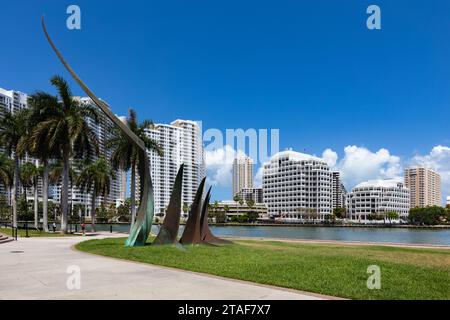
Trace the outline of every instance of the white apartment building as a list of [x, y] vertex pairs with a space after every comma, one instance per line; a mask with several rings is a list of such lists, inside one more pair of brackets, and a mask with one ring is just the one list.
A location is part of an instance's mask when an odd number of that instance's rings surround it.
[[263, 203], [263, 189], [261, 188], [243, 188], [236, 194], [237, 196], [245, 201], [251, 200], [255, 203]]
[[405, 186], [410, 189], [410, 207], [413, 208], [417, 207], [438, 206], [442, 206], [441, 183], [441, 178], [438, 173], [430, 169], [422, 167], [413, 167], [405, 169], [404, 176], [405, 182]]
[[232, 191], [233, 193], [233, 197], [239, 193], [243, 189], [248, 189], [253, 188], [253, 161], [250, 157], [245, 156], [241, 157], [234, 158], [233, 166], [233, 170], [232, 181], [233, 187]]
[[401, 219], [405, 219], [408, 217], [410, 206], [410, 200], [409, 189], [405, 187], [403, 183], [394, 179], [389, 179], [385, 180], [372, 180], [360, 183], [352, 189], [352, 192], [348, 194], [348, 204], [347, 211], [348, 217], [352, 220], [364, 222], [368, 222], [370, 215], [379, 214], [386, 212], [393, 211], [398, 213]]
[[213, 210], [216, 210], [220, 212], [225, 212], [229, 221], [234, 216], [241, 216], [253, 212], [258, 214], [259, 218], [264, 218], [267, 214], [267, 210], [266, 206], [262, 203], [256, 203], [252, 208], [248, 207], [246, 203], [241, 204], [238, 202], [227, 200], [225, 201], [221, 201], [217, 203], [217, 208], [215, 203], [211, 203]]
[[[22, 92], [13, 90], [7, 90], [0, 87], [0, 107], [14, 114], [20, 110], [28, 107], [28, 95]], [[0, 195], [6, 196], [9, 202], [11, 197], [10, 192], [0, 183]], [[35, 160], [27, 156], [20, 161], [23, 163], [28, 161], [34, 163]], [[0, 146], [0, 152], [5, 152], [4, 146]], [[21, 187], [19, 184], [18, 192], [21, 192]], [[28, 193], [31, 194], [31, 191]]]
[[315, 213], [317, 220], [325, 220], [332, 212], [332, 176], [328, 165], [321, 159], [310, 155], [289, 150], [278, 153], [271, 157], [270, 161], [264, 164], [263, 171], [263, 194], [264, 202], [268, 209], [268, 216], [273, 218], [278, 217], [289, 219], [304, 219], [306, 214]]
[[198, 186], [205, 174], [204, 156], [201, 129], [197, 122], [188, 120], [176, 120], [168, 124], [155, 124], [153, 127], [146, 130], [147, 136], [159, 143], [163, 151], [163, 156], [159, 156], [155, 151], [148, 151], [155, 199], [155, 213], [165, 213], [165, 210], [169, 203], [172, 189], [179, 167], [184, 163], [182, 202], [190, 205], [194, 199]]
[[6, 90], [2, 88], [0, 88], [0, 108], [4, 108], [10, 112], [14, 113], [20, 110], [20, 109], [27, 108], [28, 104], [27, 102], [28, 96], [28, 95], [19, 91], [11, 90]]

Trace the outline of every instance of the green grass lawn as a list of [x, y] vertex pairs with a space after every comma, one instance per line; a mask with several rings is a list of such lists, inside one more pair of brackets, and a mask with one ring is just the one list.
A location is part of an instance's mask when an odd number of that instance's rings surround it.
[[[29, 238], [30, 237], [56, 237], [69, 236], [73, 236], [73, 234], [64, 234], [57, 232], [56, 233], [50, 232], [47, 233], [43, 231], [37, 231], [31, 227], [28, 231]], [[12, 236], [12, 230], [13, 229], [9, 228], [0, 227], [0, 233], [10, 236]], [[25, 237], [26, 235], [26, 230], [20, 229], [18, 231], [18, 237]]]
[[[251, 240], [234, 241], [231, 245], [219, 246], [199, 245], [185, 247], [181, 249], [174, 246], [150, 246], [130, 248], [124, 247], [124, 239], [90, 240], [77, 244], [76, 249], [96, 254], [123, 259], [177, 268], [260, 283], [342, 297], [357, 299], [450, 299], [450, 250], [401, 248], [396, 247], [292, 243], [287, 242]], [[366, 268], [370, 265], [378, 265], [381, 269], [381, 290], [369, 290], [366, 285], [369, 275]]]

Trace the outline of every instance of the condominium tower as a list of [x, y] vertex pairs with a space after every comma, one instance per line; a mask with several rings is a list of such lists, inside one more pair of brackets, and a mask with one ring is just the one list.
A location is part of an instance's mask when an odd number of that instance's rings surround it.
[[246, 189], [253, 188], [253, 161], [251, 158], [244, 156], [240, 157], [235, 157], [233, 164], [233, 176], [232, 180], [233, 186], [232, 193], [233, 191], [233, 197], [239, 193], [242, 189]]
[[[14, 90], [6, 90], [0, 87], [0, 108], [14, 114], [23, 109], [28, 107], [27, 98], [28, 100], [28, 95], [22, 92]], [[7, 197], [9, 203], [11, 195], [9, 191], [7, 191], [2, 183], [0, 183], [0, 195]], [[27, 156], [21, 160], [21, 163], [27, 162], [29, 161], [34, 163], [34, 159], [32, 159]], [[5, 152], [5, 146], [0, 146], [0, 152]], [[21, 193], [21, 187], [19, 181], [19, 188], [17, 189], [17, 193]]]
[[332, 207], [333, 209], [340, 208], [345, 208], [346, 204], [347, 191], [346, 190], [342, 182], [340, 172], [336, 171], [332, 173]]
[[314, 213], [319, 220], [325, 220], [332, 212], [332, 175], [328, 166], [322, 159], [309, 155], [288, 150], [278, 153], [271, 157], [270, 161], [264, 164], [263, 171], [263, 193], [264, 203], [267, 205], [269, 217], [278, 217], [302, 219], [308, 214]]
[[176, 120], [168, 124], [156, 124], [152, 127], [147, 129], [146, 132], [148, 137], [155, 140], [160, 146], [163, 152], [163, 156], [159, 156], [155, 151], [148, 151], [154, 192], [155, 204], [155, 213], [164, 213], [167, 206], [168, 206], [172, 189], [179, 167], [184, 164], [183, 186], [182, 199], [183, 204], [190, 205], [193, 201], [196, 191], [201, 180], [205, 175], [203, 144], [201, 134], [201, 129], [197, 122], [188, 120]]
[[263, 189], [261, 188], [242, 188], [236, 195], [240, 198], [245, 201], [251, 200], [255, 203], [263, 203]]
[[406, 168], [404, 174], [405, 184], [410, 190], [410, 208], [432, 206], [442, 206], [441, 185], [441, 179], [439, 174], [433, 170], [422, 167], [414, 167], [412, 168]]

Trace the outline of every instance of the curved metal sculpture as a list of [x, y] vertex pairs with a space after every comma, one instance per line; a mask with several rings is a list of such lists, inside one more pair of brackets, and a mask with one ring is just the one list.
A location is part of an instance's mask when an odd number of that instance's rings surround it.
[[155, 245], [159, 245], [172, 244], [176, 243], [178, 234], [180, 218], [181, 208], [182, 185], [183, 179], [184, 164], [182, 164], [179, 169], [174, 183], [170, 200], [162, 227], [152, 244]]
[[206, 195], [202, 210], [201, 223], [200, 230], [201, 228], [201, 241], [207, 243], [215, 243], [213, 244], [223, 243], [221, 244], [229, 243], [229, 241], [221, 239], [213, 235], [209, 227], [208, 220], [209, 209], [208, 206], [210, 202], [211, 194], [211, 187], [210, 187]]
[[121, 121], [111, 112], [107, 105], [96, 96], [84, 83], [65, 60], [51, 39], [46, 29], [44, 18], [42, 16], [42, 27], [46, 37], [53, 50], [56, 54], [64, 66], [83, 90], [106, 115], [108, 118], [124, 132], [129, 139], [130, 143], [134, 144], [139, 149], [139, 165], [138, 169], [141, 183], [141, 192], [140, 203], [137, 214], [137, 218], [131, 230], [129, 237], [126, 241], [125, 246], [140, 246], [145, 245], [152, 226], [154, 211], [154, 206], [153, 189], [152, 185], [148, 158], [144, 142], [138, 137]]
[[200, 222], [202, 207], [202, 200], [203, 194], [206, 178], [203, 178], [198, 188], [193, 202], [190, 210], [188, 220], [187, 220], [183, 234], [179, 242], [184, 245], [187, 244], [196, 244], [201, 243], [201, 235]]

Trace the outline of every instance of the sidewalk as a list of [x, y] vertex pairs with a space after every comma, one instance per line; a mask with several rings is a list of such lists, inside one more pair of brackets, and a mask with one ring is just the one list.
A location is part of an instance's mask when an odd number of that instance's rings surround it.
[[[125, 236], [121, 234], [100, 233], [94, 236], [50, 238], [21, 238], [16, 242], [11, 242], [0, 245], [0, 299], [171, 299], [180, 300], [213, 299], [221, 300], [234, 299], [321, 299], [332, 298], [309, 293], [255, 284], [236, 280], [232, 280], [169, 268], [125, 261], [79, 252], [72, 248], [76, 243], [89, 239], [113, 236]], [[69, 266], [79, 267], [81, 275], [81, 288], [77, 290], [68, 290], [66, 283], [71, 274], [67, 272]]]

